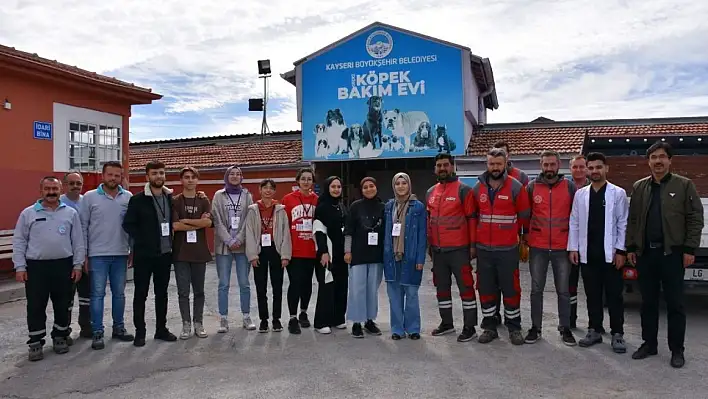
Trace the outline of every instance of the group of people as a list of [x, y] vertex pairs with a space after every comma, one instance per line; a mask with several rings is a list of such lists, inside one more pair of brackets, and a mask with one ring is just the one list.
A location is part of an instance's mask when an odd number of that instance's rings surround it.
[[[343, 201], [343, 178], [327, 177], [318, 196], [313, 190], [315, 177], [313, 169], [301, 168], [296, 177], [298, 189], [275, 201], [276, 184], [271, 178], [260, 182], [258, 201], [243, 185], [243, 173], [237, 165], [226, 169], [223, 188], [210, 200], [197, 189], [199, 171], [189, 166], [181, 170], [182, 193], [175, 195], [165, 184], [165, 165], [157, 160], [146, 164], [146, 187], [134, 196], [120, 185], [123, 169], [117, 161], [103, 165], [103, 184], [81, 196], [82, 178], [79, 172], [65, 174], [66, 193], [60, 196], [63, 184], [53, 176], [41, 179], [41, 199], [21, 213], [14, 233], [13, 254], [17, 279], [26, 283], [30, 360], [41, 360], [46, 330], [45, 308], [50, 297], [54, 306], [53, 346], [55, 353], [67, 353], [71, 344], [71, 308], [78, 289], [80, 337], [91, 337], [94, 350], [104, 348], [103, 305], [107, 281], [112, 286], [112, 338], [144, 346], [146, 337], [145, 306], [151, 277], [154, 284], [157, 340], [174, 341], [178, 338], [167, 329], [167, 289], [173, 264], [183, 325], [180, 338], [207, 337], [203, 319], [205, 267], [213, 258], [206, 241], [206, 229], [214, 228], [214, 251], [218, 280], [219, 334], [229, 330], [228, 309], [231, 268], [235, 264], [243, 328], [263, 332], [283, 330], [281, 307], [284, 273], [289, 273], [287, 330], [294, 335], [311, 326], [308, 315], [313, 273], [319, 285], [313, 325], [321, 335], [350, 326], [353, 338], [383, 334], [377, 324], [379, 285], [385, 279], [389, 298], [391, 339], [421, 339], [421, 318], [418, 294], [427, 255], [431, 257], [441, 323], [431, 333], [435, 337], [456, 332], [452, 310], [452, 276], [456, 279], [463, 311], [463, 327], [456, 340], [488, 343], [498, 338], [498, 326], [505, 324], [511, 344], [535, 343], [542, 335], [543, 291], [550, 262], [558, 299], [559, 331], [563, 344], [577, 345], [572, 329], [576, 328], [578, 279], [582, 276], [587, 299], [589, 326], [579, 346], [587, 347], [603, 342], [603, 297], [609, 307], [612, 349], [619, 354], [627, 351], [623, 336], [623, 269], [627, 260], [638, 269], [643, 302], [641, 313], [644, 344], [632, 355], [636, 360], [657, 354], [659, 286], [663, 286], [668, 309], [671, 366], [682, 368], [686, 320], [683, 308], [683, 268], [694, 263], [693, 252], [699, 245], [704, 212], [693, 182], [670, 172], [671, 147], [660, 141], [646, 151], [652, 175], [635, 183], [630, 203], [624, 190], [606, 180], [608, 166], [602, 153], [575, 156], [570, 165], [572, 176], [560, 175], [560, 154], [545, 150], [540, 157], [540, 174], [532, 181], [510, 162], [508, 144], [499, 141], [487, 154], [487, 169], [472, 186], [463, 184], [455, 173], [454, 157], [444, 153], [435, 156], [436, 183], [420, 201], [413, 193], [410, 175], [397, 172], [391, 181], [394, 197], [385, 203], [379, 198], [376, 179], [367, 176], [359, 182], [362, 197], [347, 207]], [[531, 328], [522, 335], [519, 261], [525, 247], [530, 248], [531, 295]], [[132, 261], [136, 292], [133, 300], [135, 335], [129, 334], [124, 323], [126, 269]], [[257, 328], [250, 315], [250, 273], [253, 268], [260, 324]], [[272, 294], [272, 313], [268, 308], [267, 289], [269, 275]], [[482, 314], [479, 337], [477, 290]], [[194, 298], [190, 308], [190, 289]]]

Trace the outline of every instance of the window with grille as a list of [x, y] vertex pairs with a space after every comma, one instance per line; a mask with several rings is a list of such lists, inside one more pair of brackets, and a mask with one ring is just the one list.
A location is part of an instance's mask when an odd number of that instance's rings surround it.
[[102, 169], [103, 164], [109, 161], [121, 161], [121, 129], [117, 127], [78, 122], [69, 122], [69, 168], [85, 171], [98, 171]]

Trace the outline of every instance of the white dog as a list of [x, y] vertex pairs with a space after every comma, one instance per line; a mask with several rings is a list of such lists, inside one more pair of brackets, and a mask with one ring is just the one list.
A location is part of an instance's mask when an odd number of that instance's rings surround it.
[[424, 122], [429, 122], [429, 119], [426, 113], [422, 111], [418, 111], [402, 112], [398, 109], [384, 111], [383, 117], [384, 127], [392, 132], [394, 136], [401, 141], [405, 152], [409, 152], [411, 148], [411, 135], [417, 132], [419, 126]]
[[315, 139], [315, 153], [317, 157], [326, 158], [330, 153], [330, 148], [328, 139], [328, 135], [324, 124], [317, 124], [314, 129]]

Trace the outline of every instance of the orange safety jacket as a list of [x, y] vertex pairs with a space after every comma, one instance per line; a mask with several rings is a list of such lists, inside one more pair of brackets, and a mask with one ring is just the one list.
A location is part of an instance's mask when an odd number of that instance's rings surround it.
[[470, 187], [460, 181], [457, 176], [452, 176], [447, 179], [432, 186], [426, 194], [426, 200], [428, 217], [427, 230], [429, 243], [433, 250], [446, 251], [471, 247], [471, 226], [474, 209], [474, 205]]
[[496, 191], [490, 190], [488, 183], [489, 174], [486, 172], [479, 177], [472, 191], [475, 201], [475, 216], [473, 220], [472, 240], [478, 249], [493, 250], [504, 250], [516, 248], [519, 242], [518, 237], [521, 231], [528, 228], [530, 211], [528, 195], [524, 192], [522, 184], [516, 179], [511, 177], [504, 173], [502, 186]]
[[569, 232], [569, 220], [574, 196], [576, 189], [575, 185], [570, 179], [566, 179], [563, 175], [559, 175], [557, 182], [551, 183], [540, 174], [536, 179], [529, 183], [526, 189], [531, 205], [531, 211], [530, 226], [528, 234], [528, 243], [530, 247], [547, 250], [566, 250]]

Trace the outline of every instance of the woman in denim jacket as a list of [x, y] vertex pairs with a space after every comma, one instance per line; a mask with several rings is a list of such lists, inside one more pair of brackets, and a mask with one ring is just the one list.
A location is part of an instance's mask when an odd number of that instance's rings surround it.
[[419, 303], [418, 290], [421, 283], [426, 254], [427, 237], [426, 226], [426, 214], [425, 205], [413, 195], [410, 177], [404, 173], [397, 173], [394, 177], [392, 182], [395, 198], [390, 200], [385, 206], [384, 255], [384, 271], [390, 305], [390, 320], [392, 332], [392, 339], [399, 340], [407, 335], [414, 340], [420, 339], [421, 320]]

